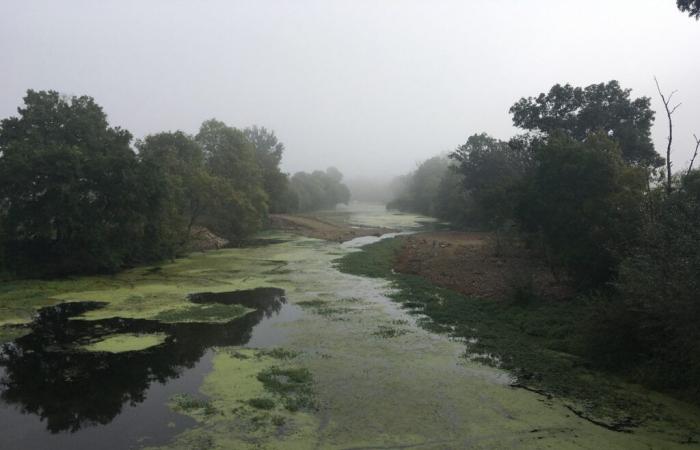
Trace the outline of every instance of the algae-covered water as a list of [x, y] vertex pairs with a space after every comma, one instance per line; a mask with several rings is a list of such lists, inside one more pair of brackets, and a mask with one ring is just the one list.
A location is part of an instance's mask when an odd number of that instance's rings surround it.
[[[465, 358], [465, 344], [446, 335], [432, 333], [416, 323], [420, 318], [401, 309], [386, 297], [391, 288], [387, 281], [348, 275], [337, 270], [333, 261], [373, 239], [339, 244], [280, 233], [263, 233], [255, 247], [196, 254], [163, 266], [136, 269], [111, 277], [89, 277], [60, 281], [33, 281], [6, 285], [0, 292], [0, 338], [5, 342], [0, 357], [0, 449], [233, 448], [317, 448], [321, 449], [400, 448], [440, 449], [455, 448], [689, 448], [697, 445], [686, 430], [660, 418], [626, 433], [612, 431], [572, 414], [565, 399], [554, 399], [511, 386], [510, 374]], [[406, 232], [421, 227], [420, 217], [388, 212], [377, 206], [356, 205], [338, 214], [353, 225], [383, 226]], [[700, 424], [700, 415], [696, 409], [651, 392], [652, 400], [677, 409], [689, 423]]]

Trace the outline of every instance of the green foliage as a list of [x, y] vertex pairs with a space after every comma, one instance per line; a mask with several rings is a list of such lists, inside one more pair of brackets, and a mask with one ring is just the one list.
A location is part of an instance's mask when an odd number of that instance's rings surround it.
[[251, 233], [260, 227], [267, 212], [267, 197], [263, 184], [263, 172], [257, 162], [255, 146], [249, 142], [242, 131], [212, 119], [204, 122], [195, 138], [196, 142], [201, 146], [207, 171], [214, 177], [213, 192], [217, 192], [216, 198], [211, 199], [214, 203], [203, 221], [206, 226], [217, 234], [227, 238], [234, 239]]
[[167, 242], [170, 248], [159, 254], [175, 253], [189, 239], [191, 228], [200, 222], [201, 218], [212, 204], [211, 200], [216, 193], [213, 188], [214, 181], [205, 168], [203, 151], [193, 138], [181, 132], [167, 132], [148, 136], [137, 144], [141, 164], [153, 172], [152, 180], [158, 180], [164, 192], [165, 200], [162, 204], [161, 210], [157, 211], [161, 228], [159, 231], [163, 241]]
[[655, 114], [650, 108], [650, 98], [644, 97], [630, 100], [631, 89], [622, 89], [616, 80], [606, 83], [594, 84], [583, 88], [557, 84], [546, 94], [542, 93], [535, 97], [522, 98], [510, 108], [514, 125], [529, 130], [551, 135], [556, 132], [564, 132], [574, 139], [582, 141], [592, 132], [601, 132], [609, 136], [619, 144], [625, 162], [654, 167], [663, 165], [663, 159], [655, 152], [650, 133]]
[[[279, 165], [284, 147], [272, 132], [264, 128], [253, 127], [243, 132], [214, 119], [204, 122], [195, 138], [179, 131], [151, 135], [136, 143], [138, 155], [130, 147], [130, 132], [110, 126], [102, 109], [89, 97], [64, 97], [53, 91], [34, 92], [29, 90], [18, 116], [0, 121], [0, 269], [23, 275], [59, 275], [71, 273], [112, 272], [129, 265], [175, 257], [187, 242], [194, 226], [205, 227], [228, 239], [238, 239], [259, 229], [265, 220], [269, 203], [276, 211], [299, 203], [298, 194], [290, 190], [287, 176], [280, 171]], [[348, 201], [339, 186], [338, 172], [329, 171], [322, 186], [341, 201]]]
[[623, 162], [617, 144], [602, 134], [592, 134], [583, 143], [564, 135], [554, 135], [535, 152], [536, 167], [526, 187], [518, 212], [518, 218], [524, 229], [540, 236], [547, 250], [552, 264], [566, 268], [578, 285], [585, 288], [597, 287], [610, 280], [614, 273], [619, 257], [636, 239], [640, 208], [646, 181], [646, 171], [627, 165]]
[[470, 223], [498, 227], [512, 219], [518, 200], [522, 181], [532, 165], [532, 157], [529, 143], [525, 137], [513, 139], [510, 143], [498, 140], [485, 134], [477, 134], [468, 138], [467, 142], [449, 156], [459, 163], [458, 170], [463, 178], [463, 186], [468, 196], [473, 199], [473, 206], [467, 219]]
[[127, 131], [109, 126], [105, 113], [90, 97], [63, 97], [53, 91], [29, 91], [25, 99], [25, 108], [19, 108], [19, 116], [0, 121], [0, 194], [6, 264], [12, 271], [36, 274], [113, 271], [126, 264], [131, 264], [147, 258], [143, 253], [144, 243], [152, 238], [150, 212], [160, 207], [161, 196], [158, 184], [149, 181], [150, 171], [140, 169], [136, 156], [129, 146], [131, 136]]
[[290, 202], [288, 197], [289, 183], [289, 179], [287, 175], [281, 171], [279, 167], [284, 149], [284, 146], [276, 137], [274, 132], [263, 127], [254, 126], [245, 129], [244, 133], [247, 139], [252, 143], [255, 148], [255, 157], [262, 171], [265, 192], [267, 193], [270, 212], [274, 213], [287, 212]]
[[700, 0], [677, 0], [677, 6], [680, 11], [688, 13], [690, 17], [694, 17], [696, 20], [700, 18]]
[[449, 166], [449, 160], [441, 156], [436, 156], [425, 161], [420, 164], [415, 171], [408, 175], [404, 189], [400, 192], [398, 197], [390, 202], [387, 206], [390, 209], [396, 209], [409, 212], [413, 212], [432, 216], [436, 216], [437, 203], [441, 182], [447, 171]]
[[343, 175], [335, 168], [331, 167], [324, 171], [315, 171], [311, 173], [299, 172], [293, 175], [290, 182], [290, 193], [287, 194], [288, 210], [305, 212], [317, 210], [334, 208], [339, 203], [348, 203], [350, 199], [350, 191], [342, 182]]
[[600, 313], [602, 323], [609, 323], [608, 327], [594, 329], [591, 335], [590, 353], [599, 355], [603, 364], [619, 369], [634, 367], [644, 380], [654, 386], [692, 392], [696, 399], [700, 399], [700, 388], [697, 383], [700, 376], [700, 300], [697, 294], [700, 289], [700, 227], [700, 191], [698, 187], [700, 172], [696, 171], [682, 179], [682, 188], [669, 194], [663, 189], [656, 190], [646, 199], [640, 240], [620, 266], [620, 275], [615, 284], [617, 295], [608, 300], [608, 306]]

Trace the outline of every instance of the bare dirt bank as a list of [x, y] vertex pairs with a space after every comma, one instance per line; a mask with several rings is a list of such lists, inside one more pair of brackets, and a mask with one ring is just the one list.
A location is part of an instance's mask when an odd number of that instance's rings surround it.
[[548, 267], [540, 260], [527, 251], [521, 243], [510, 240], [497, 239], [494, 234], [486, 232], [471, 232], [444, 231], [421, 233], [403, 237], [404, 244], [395, 261], [394, 269], [399, 272], [419, 275], [438, 285], [457, 291], [465, 295], [486, 298], [502, 299], [510, 297], [518, 290], [550, 298], [562, 298], [570, 295], [569, 290], [555, 279]]
[[270, 228], [288, 231], [305, 236], [332, 241], [343, 242], [359, 237], [366, 236], [379, 236], [383, 234], [395, 231], [387, 228], [363, 227], [356, 227], [341, 223], [335, 222], [313, 215], [301, 215], [273, 214], [269, 216], [270, 224]]

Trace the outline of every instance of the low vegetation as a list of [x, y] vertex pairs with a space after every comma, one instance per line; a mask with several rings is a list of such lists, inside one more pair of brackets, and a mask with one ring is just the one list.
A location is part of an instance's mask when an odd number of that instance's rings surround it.
[[[477, 228], [516, 236], [547, 264], [556, 278], [570, 285], [573, 297], [556, 308], [557, 313], [541, 321], [543, 335], [564, 328], [567, 339], [576, 339], [577, 353], [595, 365], [622, 373], [636, 381], [689, 396], [700, 402], [697, 380], [700, 375], [700, 337], [696, 328], [700, 318], [697, 275], [700, 271], [700, 171], [691, 166], [672, 175], [665, 159], [655, 152], [649, 133], [654, 117], [649, 98], [631, 98], [631, 91], [614, 81], [582, 87], [554, 85], [549, 92], [518, 100], [511, 109], [514, 124], [527, 132], [505, 142], [482, 133], [474, 135], [447, 157], [430, 158], [408, 177], [404, 191], [389, 207], [439, 216], [462, 228]], [[575, 315], [580, 323], [576, 333], [567, 330], [570, 315]], [[524, 311], [538, 316], [543, 311], [529, 304]], [[371, 271], [376, 263], [369, 261], [363, 270]]]

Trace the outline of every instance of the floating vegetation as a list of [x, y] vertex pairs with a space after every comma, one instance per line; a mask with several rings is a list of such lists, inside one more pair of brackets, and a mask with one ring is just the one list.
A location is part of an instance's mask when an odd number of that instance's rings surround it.
[[276, 366], [272, 366], [258, 373], [257, 378], [263, 385], [266, 390], [281, 397], [283, 403], [286, 409], [290, 411], [296, 411], [303, 408], [315, 408], [312, 390], [312, 377], [310, 372], [305, 368], [283, 368]]
[[96, 352], [119, 353], [135, 351], [141, 351], [162, 344], [169, 336], [164, 333], [144, 334], [126, 333], [121, 334], [115, 334], [107, 336], [97, 341], [81, 346], [80, 348], [87, 351]]
[[275, 349], [264, 350], [260, 350], [256, 353], [256, 357], [267, 356], [277, 359], [291, 359], [296, 357], [300, 354], [298, 352], [281, 348], [273, 348]]
[[408, 333], [408, 330], [399, 328], [389, 327], [391, 326], [380, 325], [378, 329], [374, 332], [372, 334], [376, 336], [383, 338], [392, 338], [396, 337], [401, 336]]
[[[327, 301], [319, 299], [315, 299], [311, 300], [303, 301], [296, 303], [303, 308], [312, 310], [313, 313], [323, 316], [333, 316], [346, 314], [352, 312], [352, 308], [340, 306], [334, 306], [334, 302]], [[344, 320], [337, 317], [332, 320]]]
[[274, 409], [276, 405], [275, 401], [269, 398], [255, 398], [248, 400], [248, 404], [254, 408], [264, 410], [269, 410]]
[[193, 305], [175, 309], [163, 311], [155, 316], [155, 320], [168, 323], [225, 323], [241, 317], [255, 310], [253, 309], [239, 305], [232, 305], [218, 304], [216, 305]]
[[320, 299], [312, 299], [314, 300], [309, 300], [297, 302], [297, 305], [302, 307], [305, 308], [317, 308], [322, 307], [328, 304], [328, 302]]
[[216, 414], [219, 411], [212, 405], [210, 401], [198, 398], [188, 394], [176, 394], [170, 400], [171, 406], [174, 410], [196, 416], [200, 415], [205, 417]]

